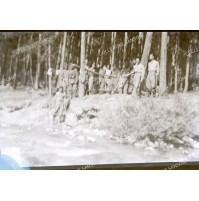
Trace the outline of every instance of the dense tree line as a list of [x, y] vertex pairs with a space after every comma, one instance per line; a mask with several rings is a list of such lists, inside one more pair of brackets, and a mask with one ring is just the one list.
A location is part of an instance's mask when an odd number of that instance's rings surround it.
[[[84, 72], [85, 59], [88, 59], [89, 67], [93, 63], [98, 64], [101, 66], [110, 64], [112, 68], [117, 67], [132, 67], [131, 61], [138, 56], [141, 60], [142, 64], [147, 68], [148, 59], [150, 52], [153, 52], [156, 58], [160, 63], [160, 77], [159, 75], [160, 94], [164, 94], [166, 90], [170, 93], [177, 93], [178, 91], [185, 92], [192, 90], [197, 78], [196, 75], [196, 67], [199, 62], [199, 55], [197, 51], [198, 43], [198, 32], [72, 32], [58, 32], [55, 38], [48, 39], [56, 32], [0, 32], [0, 80], [3, 81], [13, 76], [12, 80], [9, 79], [9, 83], [15, 88], [19, 85], [30, 86], [37, 90], [39, 88], [46, 88], [51, 80], [48, 81], [47, 72], [50, 66], [54, 72], [58, 69], [62, 70], [65, 65], [72, 63], [76, 64], [81, 67], [80, 74], [82, 76]], [[13, 51], [19, 50], [19, 48], [27, 47], [34, 43], [38, 43], [34, 47], [17, 53], [13, 56]], [[79, 95], [84, 96], [83, 90], [84, 84], [79, 83]], [[41, 42], [45, 39], [45, 43]]]

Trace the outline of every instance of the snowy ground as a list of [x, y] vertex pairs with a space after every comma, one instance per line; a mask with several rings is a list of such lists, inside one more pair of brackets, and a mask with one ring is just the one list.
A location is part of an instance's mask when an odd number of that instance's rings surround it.
[[52, 125], [52, 106], [53, 100], [48, 98], [46, 91], [40, 90], [36, 92], [29, 88], [18, 88], [16, 91], [6, 87], [0, 86], [0, 147], [3, 154], [9, 155], [15, 159], [23, 166], [53, 166], [95, 164], [131, 163], [154, 162], [195, 161], [199, 161], [199, 132], [198, 128], [199, 114], [198, 110], [199, 96], [197, 93], [180, 94], [178, 96], [172, 95], [167, 97], [151, 99], [146, 97], [138, 98], [134, 98], [129, 95], [92, 95], [81, 99], [77, 98], [72, 100], [66, 118], [66, 122], [61, 125], [55, 126]]

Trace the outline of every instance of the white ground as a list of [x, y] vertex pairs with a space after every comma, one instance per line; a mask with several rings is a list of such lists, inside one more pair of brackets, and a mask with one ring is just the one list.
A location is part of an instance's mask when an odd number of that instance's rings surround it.
[[[163, 149], [163, 141], [159, 141], [157, 146], [152, 143], [135, 139], [133, 137], [139, 135], [135, 129], [143, 127], [140, 123], [146, 120], [141, 115], [142, 111], [144, 115], [146, 111], [138, 109], [134, 119], [132, 119], [132, 111], [124, 111], [120, 112], [121, 108], [132, 107], [135, 103], [139, 107], [149, 104], [160, 105], [161, 102], [163, 107], [175, 107], [175, 101], [173, 97], [157, 98], [152, 101], [148, 98], [144, 97], [141, 99], [134, 98], [128, 95], [94, 95], [81, 99], [73, 99], [67, 114], [65, 123], [56, 127], [52, 125], [52, 110], [48, 106], [52, 107], [53, 100], [49, 99], [46, 92], [41, 90], [36, 92], [29, 88], [20, 88], [16, 90], [0, 86], [0, 144], [1, 152], [14, 158], [23, 166], [55, 166], [93, 164], [135, 163], [148, 162], [163, 162], [186, 161], [195, 161], [199, 160], [199, 150], [198, 141], [190, 134], [191, 146], [184, 147], [184, 145], [176, 147], [171, 144], [166, 144]], [[185, 101], [182, 104], [187, 103], [190, 114], [194, 113], [190, 120], [183, 112], [181, 119], [188, 119], [190, 128], [186, 128], [187, 130], [192, 129], [191, 132], [195, 132], [195, 137], [199, 134], [197, 125], [193, 126], [194, 122], [198, 122], [198, 109], [199, 98], [198, 94], [189, 93], [179, 98]], [[130, 131], [130, 135], [124, 140], [125, 136]], [[163, 125], [161, 121], [159, 127], [162, 129]], [[125, 121], [126, 116], [131, 122]], [[168, 119], [169, 112], [164, 118]], [[126, 130], [123, 134], [120, 129]], [[134, 125], [129, 125], [135, 120]], [[184, 136], [183, 141], [189, 133]], [[131, 130], [127, 131], [130, 126]], [[143, 130], [142, 136], [145, 131]]]

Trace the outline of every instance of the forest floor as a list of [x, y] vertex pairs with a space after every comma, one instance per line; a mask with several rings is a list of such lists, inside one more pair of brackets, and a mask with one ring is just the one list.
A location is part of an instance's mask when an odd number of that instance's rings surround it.
[[140, 98], [133, 97], [130, 95], [92, 95], [81, 99], [77, 97], [71, 101], [70, 107], [67, 113], [65, 123], [56, 126], [52, 124], [52, 109], [53, 99], [49, 99], [46, 91], [42, 90], [35, 91], [28, 87], [20, 87], [16, 90], [6, 87], [0, 86], [0, 147], [2, 154], [6, 154], [12, 157], [16, 160], [23, 166], [60, 166], [69, 165], [131, 163], [154, 162], [199, 161], [199, 92], [180, 93], [177, 95], [171, 95], [163, 97], [153, 98], [144, 97]]

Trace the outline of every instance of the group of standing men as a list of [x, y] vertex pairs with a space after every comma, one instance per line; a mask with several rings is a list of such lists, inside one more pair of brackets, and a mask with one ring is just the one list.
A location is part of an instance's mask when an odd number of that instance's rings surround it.
[[148, 66], [145, 66], [141, 63], [139, 58], [137, 58], [131, 62], [134, 66], [131, 68], [120, 68], [122, 67], [117, 68], [108, 64], [103, 66], [92, 64], [91, 67], [88, 64], [88, 59], [85, 60], [84, 73], [84, 78], [82, 82], [81, 75], [79, 76], [80, 67], [74, 64], [70, 64], [69, 66], [64, 66], [62, 73], [58, 70], [56, 73], [57, 77], [57, 82], [56, 86], [60, 87], [61, 86], [68, 96], [71, 99], [77, 96], [77, 93], [79, 82], [81, 82], [85, 85], [85, 95], [100, 93], [98, 94], [107, 93], [111, 94], [115, 93], [124, 94], [140, 95], [140, 90], [144, 83], [144, 80], [146, 80], [146, 86], [149, 95], [155, 96], [157, 87], [157, 79], [159, 75], [159, 62], [154, 59], [154, 55], [150, 53]]
[[[112, 93], [127, 94], [132, 94], [133, 96], [137, 96], [141, 94], [141, 86], [143, 86], [145, 78], [146, 78], [146, 86], [148, 91], [148, 95], [154, 96], [158, 93], [157, 86], [157, 82], [159, 74], [159, 62], [154, 59], [154, 55], [150, 53], [148, 66], [146, 67], [141, 63], [139, 58], [137, 58], [131, 62], [133, 64], [133, 68], [116, 68], [109, 66], [111, 65], [104, 66], [100, 69], [99, 64], [96, 69], [94, 63], [90, 69], [87, 65], [85, 68], [89, 73], [88, 82], [89, 83], [88, 88], [89, 94], [94, 88], [97, 92], [101, 93], [105, 93], [103, 92], [114, 94]], [[146, 74], [146, 70], [148, 71]]]
[[[70, 64], [69, 66], [64, 66], [64, 68], [61, 72], [60, 70], [56, 71], [56, 78], [54, 83], [54, 87], [59, 89], [55, 96], [56, 101], [56, 105], [54, 113], [54, 117], [59, 116], [61, 121], [63, 121], [65, 117], [65, 113], [68, 108], [70, 104], [70, 99], [71, 99], [77, 96], [77, 91], [80, 81], [85, 87], [85, 95], [100, 93], [98, 94], [107, 93], [112, 94], [116, 93], [123, 94], [131, 94], [134, 96], [139, 96], [141, 93], [141, 86], [143, 86], [144, 81], [146, 78], [146, 86], [148, 90], [148, 95], [155, 96], [157, 92], [157, 79], [159, 75], [159, 62], [154, 59], [154, 55], [150, 53], [148, 66], [146, 67], [141, 63], [139, 58], [137, 58], [131, 62], [133, 64], [133, 68], [116, 68], [109, 65], [101, 67], [98, 63], [97, 67], [94, 62], [91, 66], [91, 68], [88, 64], [88, 60], [86, 58], [84, 68], [83, 68], [84, 73], [80, 73], [78, 72], [83, 69], [74, 64]], [[84, 78], [81, 78], [82, 74], [83, 74]]]
[[[148, 68], [145, 68], [145, 66], [141, 63], [140, 62], [139, 58], [136, 59], [136, 63], [134, 66], [133, 70], [134, 74], [133, 85], [134, 85], [132, 94], [135, 95], [139, 94], [140, 96], [140, 91], [141, 85], [143, 85], [144, 84], [145, 74], [147, 75], [146, 80], [146, 87], [148, 91], [148, 95], [150, 96], [150, 95], [154, 97], [158, 92], [157, 88], [157, 84], [159, 73], [159, 62], [154, 59], [154, 55], [152, 54], [150, 54], [149, 59]], [[148, 72], [146, 74], [145, 69], [147, 69]]]

